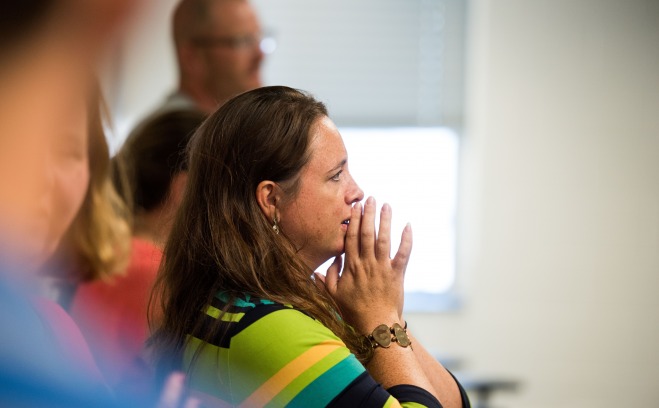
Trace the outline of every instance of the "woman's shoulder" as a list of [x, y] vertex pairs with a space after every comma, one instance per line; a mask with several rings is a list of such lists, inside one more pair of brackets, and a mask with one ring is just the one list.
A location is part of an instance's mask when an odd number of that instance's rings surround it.
[[244, 325], [247, 321], [254, 321], [262, 317], [280, 310], [294, 310], [293, 305], [279, 303], [274, 301], [257, 297], [244, 293], [234, 295], [221, 291], [215, 295], [207, 309], [206, 313], [214, 318], [218, 318], [225, 322], [238, 322], [242, 321]]
[[329, 330], [307, 314], [289, 304], [285, 304], [253, 296], [249, 294], [230, 295], [225, 292], [219, 292], [208, 307], [205, 313], [210, 317], [220, 320], [229, 326], [227, 331], [228, 337], [233, 338], [247, 330], [250, 335], [258, 335], [258, 332], [267, 331], [268, 336], [272, 337], [282, 330], [291, 330], [296, 332], [300, 329], [308, 330], [310, 328]]
[[[276, 407], [290, 404], [299, 406], [325, 406], [348, 385], [365, 372], [364, 368], [335, 334], [321, 323], [293, 306], [248, 296], [231, 297], [219, 296], [207, 311], [207, 317], [220, 320], [226, 331], [217, 337], [219, 350], [215, 348], [207, 348], [210, 361], [217, 361], [219, 375], [226, 380], [222, 384], [232, 384], [230, 389], [223, 389], [218, 396], [248, 406], [263, 406], [269, 403]], [[203, 388], [203, 384], [197, 384], [202, 392], [218, 393], [217, 386]], [[318, 401], [318, 393], [324, 394]]]
[[[204, 322], [200, 326], [199, 335], [192, 333], [194, 337], [202, 339], [206, 342], [216, 346], [234, 351], [251, 349], [255, 347], [262, 348], [289, 346], [309, 347], [319, 343], [330, 342], [345, 348], [343, 343], [332, 331], [310, 316], [289, 304], [284, 304], [252, 296], [248, 294], [232, 295], [223, 292], [219, 292], [205, 310]], [[208, 332], [211, 327], [217, 328], [211, 337], [201, 335]]]
[[226, 291], [218, 291], [211, 302], [214, 304], [223, 307], [228, 305], [235, 308], [254, 309], [258, 306], [267, 306], [278, 305], [291, 308], [293, 307], [289, 304], [283, 304], [275, 302], [274, 301], [262, 298], [246, 293], [232, 294]]

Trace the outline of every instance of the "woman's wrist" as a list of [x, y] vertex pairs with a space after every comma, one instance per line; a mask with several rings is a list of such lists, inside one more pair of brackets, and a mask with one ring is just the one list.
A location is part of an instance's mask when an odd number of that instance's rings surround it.
[[398, 323], [394, 323], [390, 326], [383, 324], [377, 326], [370, 335], [366, 336], [370, 343], [372, 348], [375, 349], [379, 347], [388, 348], [394, 343], [395, 343], [404, 348], [411, 347], [412, 343], [407, 334], [407, 328]]
[[364, 335], [368, 335], [377, 327], [383, 324], [390, 326], [394, 324], [398, 324], [404, 327], [405, 323], [403, 320], [402, 321], [396, 312], [391, 314], [374, 314], [363, 320], [354, 326], [356, 330], [360, 333]]

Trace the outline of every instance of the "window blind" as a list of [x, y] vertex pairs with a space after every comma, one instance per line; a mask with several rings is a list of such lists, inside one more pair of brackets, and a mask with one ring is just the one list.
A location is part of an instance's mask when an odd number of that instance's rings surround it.
[[267, 57], [264, 73], [265, 82], [271, 85], [278, 84], [290, 86], [308, 91], [327, 104], [333, 119], [340, 126], [460, 126], [462, 121], [465, 2], [458, 0], [253, 0], [267, 33], [274, 36], [277, 43], [276, 51]]

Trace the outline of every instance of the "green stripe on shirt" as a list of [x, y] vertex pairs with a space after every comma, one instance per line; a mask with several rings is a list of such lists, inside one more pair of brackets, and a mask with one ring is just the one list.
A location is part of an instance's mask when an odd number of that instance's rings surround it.
[[303, 408], [313, 406], [323, 406], [328, 404], [363, 372], [364, 368], [352, 354], [350, 354], [337, 363], [329, 368], [311, 383], [304, 387], [290, 402], [289, 407], [299, 407]]

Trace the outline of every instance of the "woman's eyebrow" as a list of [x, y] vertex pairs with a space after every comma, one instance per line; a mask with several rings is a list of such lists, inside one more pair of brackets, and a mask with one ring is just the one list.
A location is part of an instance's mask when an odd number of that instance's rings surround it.
[[343, 167], [344, 167], [347, 162], [347, 157], [346, 157], [337, 165], [331, 169], [326, 173], [329, 173], [335, 171]]

